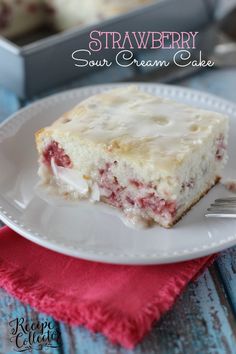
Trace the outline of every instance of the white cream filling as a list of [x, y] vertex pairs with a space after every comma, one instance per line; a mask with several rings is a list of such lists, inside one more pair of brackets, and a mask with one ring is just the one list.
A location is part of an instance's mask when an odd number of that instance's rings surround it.
[[62, 167], [55, 164], [54, 158], [52, 158], [51, 161], [51, 166], [53, 174], [56, 180], [59, 184], [64, 184], [70, 188], [70, 190], [72, 190], [78, 192], [80, 196], [84, 197], [88, 197], [88, 196], [90, 192], [90, 200], [91, 202], [95, 202], [100, 201], [101, 192], [97, 183], [92, 184], [91, 180], [88, 180], [84, 178], [82, 174], [78, 171], [71, 169]]
[[100, 200], [100, 191], [99, 187], [97, 183], [94, 183], [91, 189], [90, 201], [93, 202], [101, 201]]
[[57, 180], [70, 186], [73, 190], [77, 191], [80, 195], [85, 196], [88, 194], [89, 190], [89, 185], [88, 181], [84, 179], [82, 174], [78, 171], [71, 169], [66, 168], [59, 166], [56, 165], [54, 160], [52, 157], [51, 162], [51, 167], [54, 175]]

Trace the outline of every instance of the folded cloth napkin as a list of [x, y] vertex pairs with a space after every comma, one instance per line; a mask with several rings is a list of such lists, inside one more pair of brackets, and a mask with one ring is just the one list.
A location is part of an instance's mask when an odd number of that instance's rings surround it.
[[213, 261], [214, 256], [205, 257], [200, 259], [175, 264], [148, 266], [134, 266], [105, 264], [77, 259], [54, 252], [33, 243], [20, 236], [6, 226], [0, 229], [0, 286], [20, 300], [57, 319], [73, 325], [83, 325], [93, 331], [102, 333], [111, 341], [127, 348], [133, 348], [151, 328], [154, 322], [158, 320], [174, 303], [176, 299], [188, 283], [194, 278], [208, 265]]

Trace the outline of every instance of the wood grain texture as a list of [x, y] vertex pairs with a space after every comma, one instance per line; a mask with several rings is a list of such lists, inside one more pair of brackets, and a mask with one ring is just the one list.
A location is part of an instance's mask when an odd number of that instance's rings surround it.
[[232, 248], [230, 248], [230, 249], [221, 253], [221, 257], [218, 259], [217, 264], [218, 270], [221, 276], [221, 279], [230, 302], [234, 313], [234, 316], [236, 316], [236, 247]]
[[128, 354], [132, 353], [139, 354], [155, 354], [159, 353], [172, 354], [220, 354], [224, 353], [231, 354], [235, 354], [236, 342], [235, 337], [228, 314], [229, 308], [226, 304], [226, 299], [222, 288], [217, 290], [222, 294], [217, 293], [215, 284], [209, 271], [207, 271], [195, 282], [190, 284], [187, 289], [179, 299], [172, 310], [164, 316], [162, 320], [156, 324], [153, 330], [134, 351], [128, 351], [117, 346], [113, 346], [102, 336], [98, 334], [92, 334], [84, 328], [70, 327], [61, 323], [60, 326], [63, 338], [63, 347], [65, 353], [70, 353], [85, 354], [89, 353], [100, 354]]
[[[42, 322], [47, 321], [53, 321], [55, 328], [59, 329], [58, 324], [50, 317], [44, 314], [40, 314], [29, 306], [25, 305], [10, 295], [0, 288], [0, 354], [9, 354], [18, 353], [13, 349], [15, 348], [14, 343], [10, 341], [11, 336], [9, 322], [17, 318], [24, 318], [25, 322], [29, 321], [31, 324], [31, 321], [37, 322], [38, 321]], [[57, 354], [61, 353], [61, 348], [54, 348], [52, 349], [48, 348], [46, 349], [40, 350], [40, 354]], [[34, 349], [30, 352], [33, 354], [39, 354], [39, 350], [34, 350]], [[28, 351], [26, 354], [30, 353]]]

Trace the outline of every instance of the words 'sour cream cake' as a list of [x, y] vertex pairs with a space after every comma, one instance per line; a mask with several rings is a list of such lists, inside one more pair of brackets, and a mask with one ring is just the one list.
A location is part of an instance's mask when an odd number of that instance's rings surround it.
[[155, 2], [156, 0], [72, 0], [0, 0], [0, 35], [10, 38], [15, 37], [44, 25], [50, 26], [59, 31], [68, 29], [75, 26], [83, 26], [95, 23], [108, 18], [130, 11], [141, 6]]
[[123, 87], [92, 96], [79, 104], [61, 117], [50, 126], [41, 130], [36, 133], [36, 140], [39, 157], [39, 175], [44, 184], [57, 186], [57, 192], [69, 198], [76, 199], [87, 198], [97, 202], [102, 201], [122, 210], [127, 218], [134, 223], [145, 221], [148, 225], [155, 222], [165, 227], [170, 227], [182, 217], [192, 205], [196, 203], [219, 179], [221, 171], [227, 159], [226, 147], [227, 143], [228, 118], [221, 114], [192, 107], [146, 93], [133, 86]]

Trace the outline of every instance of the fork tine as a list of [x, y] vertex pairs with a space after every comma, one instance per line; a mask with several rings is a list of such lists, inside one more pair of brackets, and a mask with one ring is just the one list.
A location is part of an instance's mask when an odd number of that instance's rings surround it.
[[223, 203], [212, 203], [211, 206], [223, 207], [228, 206], [232, 207], [236, 207], [236, 202], [232, 202], [226, 203], [227, 202]]
[[236, 197], [230, 197], [228, 198], [223, 198], [217, 199], [216, 198], [215, 203], [219, 203], [232, 202], [236, 202]]
[[215, 200], [210, 206], [207, 210], [206, 214], [204, 215], [207, 217], [228, 218], [236, 218], [236, 197], [231, 197], [229, 198], [220, 198]]
[[218, 202], [216, 201], [212, 204], [217, 205], [226, 205], [224, 204], [231, 205], [236, 205], [236, 201], [232, 200], [233, 201], [230, 200], [228, 201], [222, 202]]
[[224, 210], [230, 209], [228, 210], [235, 210], [236, 212], [236, 205], [234, 204], [232, 204], [228, 203], [230, 204], [224, 203], [226, 204], [211, 204], [209, 208], [208, 209]]
[[224, 213], [222, 214], [229, 213], [235, 213], [236, 215], [236, 209], [227, 209], [213, 208], [209, 208], [208, 207], [207, 212], [220, 213]]
[[210, 212], [205, 214], [206, 217], [225, 218], [236, 218], [236, 213], [216, 213]]

